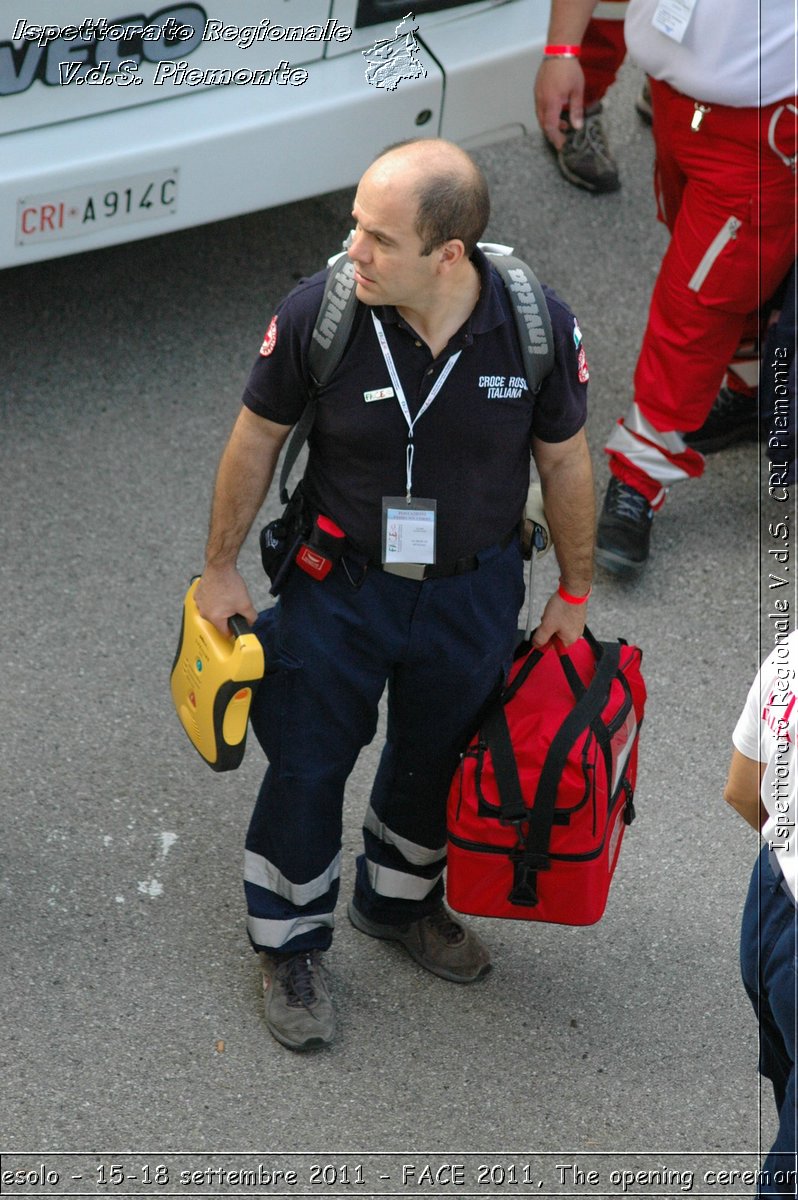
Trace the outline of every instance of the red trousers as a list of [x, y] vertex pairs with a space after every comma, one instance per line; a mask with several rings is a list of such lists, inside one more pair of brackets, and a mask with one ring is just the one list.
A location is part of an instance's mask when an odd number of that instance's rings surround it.
[[613, 473], [646, 495], [655, 508], [664, 501], [667, 486], [681, 478], [702, 474], [703, 457], [683, 445], [678, 431], [697, 430], [704, 422], [740, 343], [757, 336], [760, 309], [782, 282], [796, 256], [796, 176], [788, 161], [796, 152], [795, 98], [760, 109], [711, 106], [696, 131], [691, 128], [696, 102], [661, 82], [651, 81], [656, 151], [655, 182], [659, 217], [673, 234], [658, 274], [634, 379], [634, 403], [607, 443]]
[[588, 108], [600, 102], [615, 79], [626, 54], [623, 17], [626, 3], [620, 0], [613, 6], [618, 10], [614, 19], [594, 18], [590, 21], [582, 42], [581, 64], [585, 78], [584, 105]]

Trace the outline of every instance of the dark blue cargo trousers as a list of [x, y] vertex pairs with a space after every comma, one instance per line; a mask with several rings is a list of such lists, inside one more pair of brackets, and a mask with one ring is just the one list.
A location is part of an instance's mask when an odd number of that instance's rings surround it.
[[758, 1017], [760, 1040], [760, 1072], [772, 1082], [779, 1119], [778, 1135], [761, 1169], [761, 1179], [757, 1194], [761, 1197], [798, 1197], [798, 1111], [796, 1107], [796, 1041], [798, 1020], [796, 958], [796, 945], [798, 930], [798, 910], [785, 885], [781, 871], [771, 860], [769, 847], [764, 845], [754, 868], [742, 920], [741, 941], [741, 965], [744, 985]]
[[255, 948], [286, 952], [330, 946], [339, 887], [344, 789], [362, 748], [376, 736], [380, 696], [388, 689], [386, 737], [363, 826], [364, 852], [357, 861], [356, 903], [372, 920], [400, 923], [427, 915], [442, 899], [446, 840], [446, 801], [451, 777], [480, 711], [510, 665], [524, 593], [523, 562], [516, 538], [506, 548], [494, 547], [478, 555], [478, 568], [462, 574], [418, 582], [342, 559], [322, 582], [293, 569], [276, 605], [260, 614], [255, 628], [265, 650], [267, 674], [254, 699], [250, 722], [269, 762], [246, 838], [245, 873], [249, 936]]

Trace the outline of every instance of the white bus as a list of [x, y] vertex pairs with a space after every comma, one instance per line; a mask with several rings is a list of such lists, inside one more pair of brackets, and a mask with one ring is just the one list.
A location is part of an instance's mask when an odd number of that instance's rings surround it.
[[92, 0], [28, 0], [23, 4], [3, 3], [0, 19], [0, 268], [152, 236], [320, 194], [355, 183], [365, 164], [387, 144], [412, 136], [443, 136], [469, 148], [526, 132], [534, 127], [533, 80], [545, 38], [549, 7], [545, 0], [415, 0], [354, 0], [229, 0], [153, 1], [107, 0], [101, 10]]

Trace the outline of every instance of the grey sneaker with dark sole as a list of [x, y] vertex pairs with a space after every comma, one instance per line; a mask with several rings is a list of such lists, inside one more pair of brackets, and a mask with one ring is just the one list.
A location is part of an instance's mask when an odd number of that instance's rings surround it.
[[283, 1045], [293, 1050], [302, 1051], [321, 1047], [331, 1042], [335, 1029], [335, 1015], [329, 990], [327, 972], [322, 961], [323, 951], [312, 950], [286, 955], [261, 954], [266, 1022], [272, 1036]]
[[348, 906], [348, 916], [355, 928], [369, 936], [401, 944], [415, 961], [432, 973], [450, 981], [461, 983], [472, 983], [490, 971], [491, 964], [489, 951], [479, 938], [451, 915], [443, 903], [429, 915], [411, 923], [400, 925], [378, 923], [364, 916], [351, 900]]
[[609, 148], [601, 117], [602, 109], [600, 103], [585, 112], [583, 127], [579, 130], [569, 128], [565, 135], [565, 143], [557, 153], [558, 166], [563, 176], [571, 183], [596, 194], [617, 191], [621, 186], [617, 164]]

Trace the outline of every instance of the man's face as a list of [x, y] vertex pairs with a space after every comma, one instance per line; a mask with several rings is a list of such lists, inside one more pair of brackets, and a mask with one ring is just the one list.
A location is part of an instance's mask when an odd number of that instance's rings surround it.
[[413, 182], [407, 169], [397, 171], [381, 161], [368, 170], [359, 184], [352, 211], [355, 225], [354, 235], [348, 253], [355, 266], [356, 291], [358, 299], [369, 305], [390, 305], [413, 308], [427, 298], [436, 271], [437, 255], [421, 256], [422, 242], [414, 228], [417, 204], [413, 194]]

